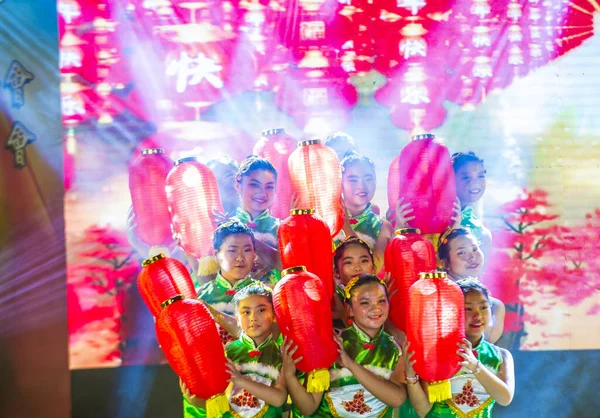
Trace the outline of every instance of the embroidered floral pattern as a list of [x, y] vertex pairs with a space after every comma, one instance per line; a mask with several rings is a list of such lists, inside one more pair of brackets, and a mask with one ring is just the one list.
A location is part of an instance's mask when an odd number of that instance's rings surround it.
[[230, 342], [234, 340], [234, 339], [225, 329], [220, 326], [217, 326], [219, 333], [220, 338], [223, 344], [225, 345]]
[[259, 350], [252, 350], [248, 352], [249, 356], [252, 357], [259, 357], [261, 353]]
[[363, 345], [365, 349], [372, 350], [376, 347], [372, 344], [370, 343], [366, 343]]
[[255, 408], [260, 407], [259, 400], [251, 394], [244, 388], [239, 395], [235, 397], [230, 399], [231, 403], [239, 407], [244, 407]]
[[359, 390], [354, 396], [352, 401], [343, 401], [342, 404], [345, 410], [351, 413], [356, 413], [361, 415], [366, 414], [372, 411], [372, 408], [367, 405], [364, 401], [365, 399], [364, 394], [364, 390]]
[[231, 296], [235, 295], [238, 292], [234, 289], [230, 289], [225, 292], [226, 295]]
[[462, 387], [462, 392], [453, 396], [454, 402], [458, 405], [467, 405], [470, 407], [474, 407], [480, 404], [479, 399], [474, 395], [471, 381], [470, 380]]

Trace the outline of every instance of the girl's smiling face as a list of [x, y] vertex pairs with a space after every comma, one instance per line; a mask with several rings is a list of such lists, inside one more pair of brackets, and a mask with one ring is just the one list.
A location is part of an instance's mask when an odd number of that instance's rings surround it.
[[244, 234], [234, 234], [226, 237], [219, 249], [215, 252], [222, 276], [232, 284], [239, 280], [243, 279], [251, 272], [255, 258], [255, 251], [251, 236]]
[[486, 171], [483, 165], [480, 162], [470, 161], [463, 164], [455, 173], [457, 196], [459, 198], [462, 207], [473, 204], [482, 197], [486, 189]]
[[478, 291], [474, 290], [465, 295], [465, 333], [467, 338], [471, 341], [478, 341], [483, 335], [490, 321], [490, 301], [482, 294]]
[[[343, 171], [342, 184], [344, 201], [348, 209], [352, 211], [360, 211], [364, 209], [369, 202], [373, 199], [376, 187], [376, 178], [373, 169], [366, 164], [359, 162], [348, 165]], [[353, 213], [353, 215], [358, 215], [358, 213]]]
[[449, 242], [449, 253], [448, 260], [444, 262], [446, 269], [450, 275], [456, 278], [471, 277], [479, 277], [483, 269], [484, 257], [482, 252], [474, 236], [470, 235], [461, 235], [454, 238]]
[[352, 244], [344, 248], [342, 255], [337, 263], [335, 272], [343, 285], [347, 284], [352, 278], [361, 274], [373, 274], [374, 270], [374, 266], [372, 257], [369, 251], [364, 246], [357, 244]]
[[266, 210], [273, 204], [276, 194], [276, 177], [271, 171], [263, 169], [257, 169], [243, 175], [236, 183], [236, 187], [240, 194], [243, 209], [247, 211], [253, 218], [259, 215]]
[[388, 317], [389, 311], [389, 304], [385, 288], [381, 283], [375, 282], [364, 284], [351, 290], [352, 296], [347, 306], [348, 312], [348, 316], [352, 317], [357, 326], [372, 338], [378, 333]]

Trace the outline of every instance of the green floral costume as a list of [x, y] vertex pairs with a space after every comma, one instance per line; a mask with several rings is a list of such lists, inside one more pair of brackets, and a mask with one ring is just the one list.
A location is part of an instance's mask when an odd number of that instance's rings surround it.
[[473, 206], [466, 206], [462, 211], [461, 227], [463, 227], [470, 230], [475, 237], [477, 238], [478, 242], [481, 242], [482, 235], [484, 230], [484, 226], [482, 222], [473, 212]]
[[[350, 218], [350, 223], [352, 228], [356, 233], [359, 238], [368, 243], [371, 248], [374, 249], [383, 224], [382, 219], [372, 211], [372, 205], [370, 202], [363, 211], [359, 215]], [[334, 239], [335, 248], [344, 240], [345, 234], [341, 231]]]
[[[275, 249], [278, 250], [278, 230], [280, 222], [276, 217], [271, 216], [267, 209], [254, 219], [251, 219], [251, 215], [242, 208], [238, 208], [234, 217], [236, 219], [250, 227], [254, 234], [255, 238]], [[257, 256], [251, 274], [252, 277], [266, 284], [275, 285], [281, 279], [281, 275], [279, 271], [275, 269], [271, 270], [265, 270], [265, 266]]]
[[[331, 385], [329, 390], [325, 392], [321, 403], [312, 417], [336, 417], [346, 418], [367, 417], [371, 418], [380, 417], [391, 418], [393, 410], [365, 389], [351, 373], [348, 369], [342, 367], [335, 363], [330, 370]], [[381, 329], [376, 336], [372, 339], [354, 324], [341, 333], [345, 350], [350, 357], [373, 373], [385, 379], [389, 379], [393, 372], [400, 357], [400, 351], [391, 336]], [[292, 417], [303, 417], [296, 408], [292, 404]]]
[[[277, 381], [282, 365], [282, 361], [279, 346], [270, 336], [260, 345], [256, 346], [253, 340], [242, 332], [240, 338], [230, 343], [226, 349], [226, 356], [233, 361], [237, 369], [244, 375], [257, 382], [271, 386]], [[238, 418], [282, 418], [282, 408], [272, 406], [252, 395], [247, 391], [234, 384], [229, 395], [230, 412], [225, 414], [225, 418], [233, 417]], [[187, 402], [184, 397], [184, 417], [191, 418], [206, 418], [206, 411], [201, 408], [197, 408]]]
[[[457, 374], [450, 379], [453, 397], [443, 402], [438, 402], [434, 403], [432, 408], [425, 418], [491, 418], [495, 400], [486, 392], [484, 388], [470, 371], [463, 367]], [[482, 338], [478, 345], [473, 349], [482, 365], [495, 374], [497, 374], [503, 361], [502, 355], [497, 347], [486, 341]], [[408, 401], [400, 408], [400, 418], [417, 417], [417, 415]]]

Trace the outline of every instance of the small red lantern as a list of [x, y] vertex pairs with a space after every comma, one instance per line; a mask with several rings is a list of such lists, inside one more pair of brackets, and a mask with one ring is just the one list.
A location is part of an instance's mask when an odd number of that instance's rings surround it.
[[408, 301], [409, 289], [419, 278], [420, 273], [433, 271], [436, 267], [436, 254], [433, 246], [430, 241], [423, 237], [418, 229], [407, 228], [397, 230], [394, 237], [390, 240], [386, 247], [384, 256], [385, 262], [385, 270], [390, 273], [393, 280], [388, 292], [391, 293], [395, 290], [390, 302], [390, 319], [396, 327], [406, 333], [407, 329]]
[[166, 189], [173, 227], [176, 235], [180, 240], [181, 247], [189, 254], [197, 258], [211, 254], [212, 248], [212, 235], [217, 223], [214, 214], [215, 210], [223, 212], [215, 176], [207, 166], [196, 161], [196, 157], [186, 157], [175, 162], [175, 166], [167, 176]]
[[401, 196], [405, 203], [410, 203], [415, 217], [411, 222], [411, 226], [418, 228], [424, 234], [438, 234], [442, 232], [452, 223], [453, 209], [456, 198], [456, 189], [454, 173], [449, 153], [446, 146], [435, 140], [434, 134], [413, 135], [412, 141], [403, 148], [399, 156], [393, 161], [388, 173], [388, 201], [390, 208], [394, 208]]
[[343, 227], [344, 217], [342, 205], [342, 189], [341, 170], [339, 160], [334, 150], [324, 145], [318, 140], [301, 141], [298, 148], [289, 156], [289, 166], [292, 184], [298, 200], [298, 207], [315, 209], [315, 213], [325, 220], [329, 227], [331, 237], [335, 237]]
[[142, 263], [143, 267], [138, 276], [137, 282], [140, 293], [144, 301], [154, 317], [158, 316], [162, 309], [161, 304], [167, 300], [181, 294], [185, 298], [196, 299], [197, 295], [190, 274], [184, 264], [173, 258], [167, 258], [163, 253], [146, 260]]
[[330, 303], [326, 296], [322, 281], [315, 275], [306, 271], [305, 266], [298, 266], [282, 271], [283, 278], [275, 287], [273, 294], [273, 304], [279, 327], [282, 333], [288, 340], [292, 340], [299, 347], [295, 355], [304, 357], [297, 365], [298, 369], [308, 374], [307, 392], [323, 392], [329, 388], [330, 380], [329, 369], [338, 357], [338, 347], [333, 338], [333, 329]]
[[292, 209], [289, 217], [282, 221], [278, 229], [279, 245], [283, 269], [300, 265], [304, 265], [308, 271], [320, 278], [323, 283], [327, 300], [331, 300], [334, 288], [333, 277], [333, 267], [332, 242], [328, 226], [324, 221], [314, 214], [314, 209]]
[[166, 179], [172, 165], [170, 159], [164, 155], [164, 150], [160, 148], [143, 149], [140, 156], [129, 166], [129, 187], [133, 208], [138, 226], [137, 231], [140, 240], [150, 246], [157, 246], [168, 247], [173, 241], [173, 236], [171, 228], [171, 217], [168, 207], [167, 195], [165, 189]]
[[228, 385], [229, 375], [226, 368], [226, 361], [224, 349], [217, 330], [216, 323], [205, 306], [200, 301], [192, 299], [185, 299], [180, 294], [164, 302], [162, 310], [156, 321], [156, 330], [158, 341], [170, 365], [193, 395], [206, 400], [207, 417], [219, 417], [229, 409], [228, 399], [225, 393]]
[[451, 386], [448, 379], [455, 375], [461, 367], [458, 363], [463, 360], [457, 354], [457, 344], [465, 337], [464, 318], [464, 296], [459, 286], [447, 278], [446, 273], [440, 272], [420, 273], [420, 279], [409, 290], [409, 311], [407, 327], [407, 338], [415, 353], [414, 357], [415, 361], [414, 368], [416, 373], [429, 384], [428, 390], [430, 402], [442, 401], [451, 398]]
[[284, 219], [288, 216], [290, 209], [290, 204], [293, 191], [291, 184], [288, 162], [289, 157], [295, 149], [297, 142], [282, 128], [263, 130], [262, 137], [256, 145], [254, 150], [254, 154], [266, 159], [272, 163], [277, 172], [277, 193], [276, 200], [270, 208], [271, 215], [280, 219]]

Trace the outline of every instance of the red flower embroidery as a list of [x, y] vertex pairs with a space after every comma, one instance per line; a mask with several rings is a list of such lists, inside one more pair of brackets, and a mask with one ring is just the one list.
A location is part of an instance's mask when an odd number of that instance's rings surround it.
[[261, 353], [259, 350], [251, 350], [253, 351], [249, 351], [249, 353], [248, 353], [250, 357], [259, 357]]
[[466, 405], [472, 407], [478, 406], [480, 403], [479, 399], [475, 396], [471, 381], [467, 381], [467, 383], [462, 387], [462, 392], [454, 395], [453, 398], [454, 402], [458, 405]]
[[226, 295], [231, 296], [235, 295], [237, 291], [234, 289], [230, 289], [225, 292]]
[[350, 218], [349, 222], [351, 225], [355, 225], [358, 224], [358, 220], [357, 220], [354, 218]]
[[359, 390], [354, 396], [352, 401], [342, 401], [342, 407], [348, 412], [357, 414], [362, 415], [366, 414], [372, 411], [372, 409], [365, 402], [364, 394], [364, 390]]
[[372, 350], [374, 349], [374, 345], [370, 343], [365, 343], [364, 346], [365, 349]]

